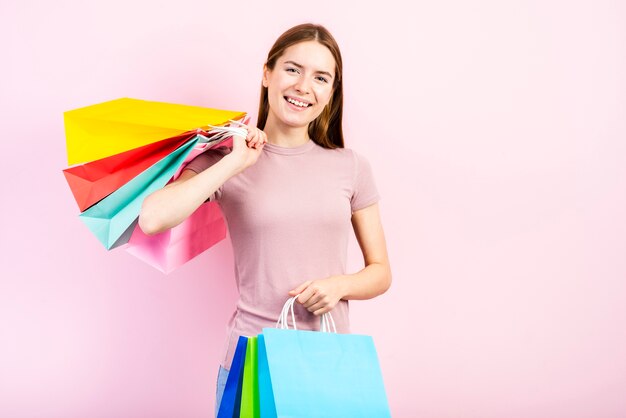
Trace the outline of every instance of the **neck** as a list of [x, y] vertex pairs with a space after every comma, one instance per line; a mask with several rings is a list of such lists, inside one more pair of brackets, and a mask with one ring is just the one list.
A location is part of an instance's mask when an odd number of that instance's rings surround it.
[[308, 126], [298, 127], [293, 127], [277, 122], [270, 111], [263, 131], [266, 133], [269, 143], [282, 147], [292, 148], [300, 146], [309, 141], [308, 130]]

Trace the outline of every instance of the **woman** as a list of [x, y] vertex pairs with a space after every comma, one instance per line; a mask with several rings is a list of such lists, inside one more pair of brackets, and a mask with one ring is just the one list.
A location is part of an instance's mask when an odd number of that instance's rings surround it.
[[[319, 329], [319, 315], [331, 311], [339, 332], [349, 332], [347, 300], [372, 298], [385, 292], [390, 286], [391, 274], [377, 202], [379, 198], [368, 161], [356, 153], [343, 147], [342, 120], [342, 60], [336, 41], [323, 26], [304, 24], [292, 28], [280, 36], [270, 51], [263, 72], [257, 127], [247, 126], [247, 138], [234, 136], [232, 149], [211, 150], [196, 157], [185, 169], [179, 179], [145, 199], [138, 223], [145, 233], [154, 234], [177, 225], [208, 199], [218, 201], [227, 220], [235, 257], [235, 273], [240, 295], [236, 310], [229, 322], [227, 343], [218, 376], [217, 410], [238, 337], [242, 335], [258, 335], [264, 327], [274, 326], [285, 300], [297, 294], [296, 319], [300, 329]], [[364, 257], [365, 268], [354, 274], [346, 274], [346, 255], [351, 224]]]

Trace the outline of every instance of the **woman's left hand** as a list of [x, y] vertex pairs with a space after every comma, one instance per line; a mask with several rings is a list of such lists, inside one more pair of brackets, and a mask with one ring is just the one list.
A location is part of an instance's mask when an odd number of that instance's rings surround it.
[[297, 301], [303, 305], [310, 312], [317, 316], [331, 311], [344, 296], [342, 284], [341, 276], [331, 276], [326, 278], [305, 282], [293, 290], [289, 291], [289, 295], [293, 297], [299, 294]]

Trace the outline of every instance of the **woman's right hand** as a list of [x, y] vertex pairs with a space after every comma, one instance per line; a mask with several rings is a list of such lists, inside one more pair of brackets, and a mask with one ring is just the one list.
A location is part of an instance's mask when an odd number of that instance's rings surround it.
[[267, 136], [263, 131], [255, 127], [247, 124], [243, 126], [248, 131], [246, 137], [235, 135], [233, 137], [233, 149], [228, 155], [231, 159], [235, 160], [237, 165], [240, 169], [242, 171], [254, 164], [262, 152], [264, 146], [267, 141]]
[[246, 137], [234, 135], [232, 151], [224, 156], [220, 161], [212, 165], [201, 173], [197, 174], [192, 170], [184, 170], [179, 178], [163, 188], [152, 193], [144, 199], [139, 217], [140, 228], [148, 235], [155, 234], [171, 228], [181, 223], [187, 218], [212, 194], [231, 177], [241, 172], [256, 162], [267, 140], [265, 133], [257, 128], [245, 125], [247, 132]]

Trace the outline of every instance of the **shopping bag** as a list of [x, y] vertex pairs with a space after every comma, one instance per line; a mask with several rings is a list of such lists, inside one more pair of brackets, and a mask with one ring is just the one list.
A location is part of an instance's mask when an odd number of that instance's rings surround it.
[[244, 368], [244, 372], [242, 386], [242, 391], [240, 413], [241, 418], [259, 418], [260, 416], [259, 394], [258, 383], [257, 356], [257, 337], [249, 337], [247, 347]]
[[221, 402], [219, 406], [217, 418], [240, 418], [240, 411], [242, 391], [242, 386], [244, 371], [244, 365], [247, 348], [248, 338], [240, 335], [236, 348], [228, 375]]
[[166, 139], [150, 144], [97, 160], [62, 170], [81, 212], [84, 211], [122, 186], [152, 165], [172, 152], [194, 137], [196, 133], [188, 133]]
[[205, 202], [191, 215], [180, 224], [161, 233], [148, 236], [139, 227], [135, 227], [126, 247], [125, 250], [140, 259], [167, 274], [208, 249], [226, 237], [227, 225], [217, 202]]
[[239, 119], [245, 116], [244, 112], [231, 111], [184, 105], [141, 100], [128, 98], [123, 98], [64, 112], [68, 165], [72, 165], [96, 160], [136, 148], [200, 128], [205, 129], [210, 125], [221, 125], [233, 119]]
[[128, 242], [132, 233], [131, 224], [137, 220], [144, 199], [153, 192], [165, 186], [193, 148], [198, 141], [205, 139], [202, 135], [197, 135], [182, 146], [141, 173], [133, 179], [99, 202], [80, 214], [79, 217], [104, 245], [108, 250]]
[[306, 331], [294, 329], [264, 328], [258, 339], [258, 377], [261, 418], [271, 417], [368, 418], [391, 417], [379, 363], [372, 336], [326, 332]]
[[[145, 197], [178, 177], [187, 163], [200, 153], [214, 147], [232, 146], [232, 135], [246, 136], [247, 113], [125, 98], [64, 112], [68, 162], [83, 165], [67, 168], [64, 173], [81, 211], [80, 218], [109, 250], [129, 242], [135, 231], [138, 237], [130, 251], [166, 273], [187, 261], [225, 237], [225, 221], [216, 216], [213, 205], [207, 205], [173, 231], [148, 237], [137, 227], [139, 211]], [[201, 230], [192, 231], [192, 226]]]
[[257, 344], [258, 359], [257, 360], [258, 381], [259, 393], [259, 403], [260, 415], [262, 418], [269, 417], [277, 417], [272, 386], [271, 376], [270, 375], [264, 336], [263, 334], [259, 334]]

